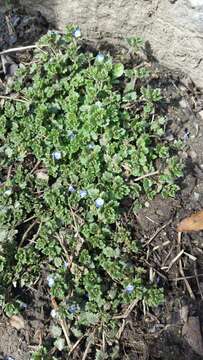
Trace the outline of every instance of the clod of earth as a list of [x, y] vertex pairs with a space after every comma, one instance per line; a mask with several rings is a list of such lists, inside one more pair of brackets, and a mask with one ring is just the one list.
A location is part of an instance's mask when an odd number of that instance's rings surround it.
[[191, 216], [184, 219], [178, 224], [177, 229], [178, 232], [185, 232], [198, 231], [203, 230], [203, 210], [202, 210], [198, 212], [191, 215]]

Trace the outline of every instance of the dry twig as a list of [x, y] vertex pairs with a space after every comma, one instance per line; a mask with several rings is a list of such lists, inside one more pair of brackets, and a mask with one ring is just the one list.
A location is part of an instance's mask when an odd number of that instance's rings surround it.
[[137, 305], [139, 300], [135, 299], [137, 300], [135, 300], [131, 303], [127, 309], [124, 314], [112, 317], [114, 318], [112, 319], [126, 319], [132, 311], [136, 305]]
[[36, 219], [34, 222], [30, 224], [30, 225], [25, 232], [20, 242], [19, 247], [20, 248], [21, 248], [27, 236], [30, 231], [38, 222]]
[[87, 346], [83, 355], [82, 360], [85, 360], [87, 356], [93, 341], [94, 337], [94, 335], [96, 330], [95, 328], [93, 332], [90, 336], [90, 338], [88, 342]]
[[145, 178], [153, 176], [159, 174], [159, 173], [158, 169], [157, 171], [152, 172], [141, 176], [134, 179], [133, 181], [134, 182], [132, 183], [137, 182]]
[[19, 102], [27, 103], [29, 101], [27, 100], [19, 99], [15, 97], [11, 96], [8, 96], [0, 95], [0, 99], [9, 100], [13, 100]]
[[[195, 300], [195, 297], [193, 292], [188, 281], [185, 276], [182, 264], [182, 260], [180, 258], [179, 260], [179, 271], [183, 278], [185, 283], [185, 285], [189, 293], [190, 297], [194, 300]], [[178, 232], [178, 246], [180, 250], [181, 247], [181, 237], [182, 233], [180, 232]]]
[[[64, 319], [59, 319], [59, 322], [64, 334], [67, 344], [69, 348], [70, 350], [71, 348], [71, 343], [69, 337], [69, 332], [68, 327]], [[56, 311], [58, 310], [58, 306], [56, 302], [55, 298], [51, 298], [51, 302], [53, 307]]]
[[5, 50], [1, 52], [0, 51], [0, 55], [8, 54], [14, 52], [19, 52], [32, 49], [36, 48], [42, 50], [41, 47], [44, 47], [48, 45], [27, 45], [29, 46], [20, 47], [12, 48]]
[[145, 243], [143, 247], [145, 247], [149, 245], [159, 233], [169, 225], [172, 221], [172, 220], [171, 218], [168, 222], [156, 230], [155, 232], [147, 242]]

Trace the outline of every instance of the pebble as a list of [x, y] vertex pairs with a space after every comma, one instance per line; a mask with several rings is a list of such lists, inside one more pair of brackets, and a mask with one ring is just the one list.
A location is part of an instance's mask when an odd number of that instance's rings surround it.
[[203, 110], [202, 110], [198, 113], [202, 120], [203, 120]]
[[194, 192], [193, 196], [195, 201], [199, 201], [200, 195], [199, 193], [195, 192]]
[[190, 150], [188, 153], [188, 154], [191, 158], [192, 159], [194, 160], [197, 159], [197, 154], [194, 150]]
[[179, 105], [183, 108], [187, 108], [188, 106], [188, 105], [187, 101], [183, 98], [179, 101]]

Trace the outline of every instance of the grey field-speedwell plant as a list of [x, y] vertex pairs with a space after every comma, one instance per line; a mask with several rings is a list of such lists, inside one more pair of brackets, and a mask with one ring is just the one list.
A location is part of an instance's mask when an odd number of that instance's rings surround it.
[[[163, 291], [154, 284], [149, 283], [147, 274], [139, 261], [141, 248], [135, 236], [133, 222], [124, 220], [123, 200], [130, 202], [130, 214], [136, 213], [141, 206], [140, 196], [153, 199], [157, 193], [166, 196], [175, 196], [178, 186], [175, 180], [182, 175], [182, 166], [175, 152], [176, 144], [168, 143], [164, 136], [168, 119], [159, 113], [159, 104], [162, 99], [160, 90], [146, 85], [149, 72], [143, 67], [126, 67], [112, 58], [109, 54], [93, 53], [83, 50], [80, 29], [69, 26], [65, 35], [51, 31], [40, 40], [31, 65], [22, 67], [10, 87], [10, 97], [0, 109], [0, 249], [0, 278], [1, 304], [8, 315], [17, 311], [17, 304], [12, 296], [14, 287], [23, 290], [31, 287], [44, 286], [58, 305], [58, 309], [49, 310], [55, 321], [62, 318], [70, 323], [70, 337], [75, 340], [90, 327], [99, 332], [103, 326], [107, 338], [113, 338], [118, 330], [116, 316], [122, 313], [123, 306], [142, 299], [149, 306], [155, 306], [163, 301]], [[129, 44], [138, 46], [139, 41], [128, 41]], [[137, 79], [142, 85], [135, 89]]]

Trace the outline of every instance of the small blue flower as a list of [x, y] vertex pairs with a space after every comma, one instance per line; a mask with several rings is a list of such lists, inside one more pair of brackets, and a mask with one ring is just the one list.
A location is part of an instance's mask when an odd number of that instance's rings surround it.
[[68, 135], [68, 139], [71, 140], [75, 139], [76, 135], [73, 131], [69, 131]]
[[87, 196], [87, 191], [85, 190], [80, 190], [80, 197], [83, 198]]
[[131, 294], [134, 290], [134, 285], [128, 284], [126, 288], [125, 287], [125, 292], [128, 292], [126, 293]]
[[66, 261], [64, 261], [64, 269], [67, 269], [69, 267], [69, 263]]
[[4, 194], [4, 195], [8, 197], [12, 194], [12, 191], [13, 190], [9, 189], [5, 191]]
[[97, 198], [95, 202], [96, 208], [101, 208], [104, 204], [104, 200], [101, 198]]
[[77, 28], [74, 32], [73, 30], [73, 35], [76, 39], [77, 38], [81, 37], [81, 32], [80, 28]]
[[102, 62], [104, 61], [104, 55], [101, 53], [100, 53], [96, 56], [96, 60], [101, 63]]
[[101, 102], [99, 101], [98, 100], [95, 104], [97, 107], [101, 109], [103, 106]]
[[185, 127], [183, 139], [185, 143], [186, 142], [188, 141], [190, 137], [190, 133], [188, 129], [186, 128]]
[[56, 318], [57, 314], [57, 311], [54, 309], [52, 309], [50, 314], [52, 318]]
[[94, 143], [90, 143], [89, 145], [88, 143], [88, 149], [90, 149], [90, 150], [95, 148], [95, 144]]
[[22, 302], [19, 304], [19, 305], [21, 309], [26, 309], [28, 306], [26, 303]]
[[54, 151], [52, 154], [52, 158], [55, 160], [60, 160], [62, 156], [61, 152], [59, 151]]
[[55, 281], [52, 275], [48, 275], [47, 278], [48, 285], [50, 288], [53, 287], [53, 286], [55, 282]]
[[70, 305], [72, 306], [68, 307], [68, 312], [72, 314], [76, 313], [78, 309], [77, 305]]
[[76, 192], [76, 189], [71, 185], [69, 185], [68, 190], [68, 191], [72, 193]]

